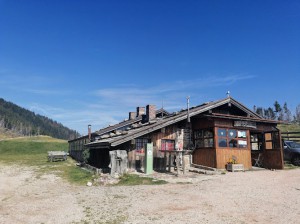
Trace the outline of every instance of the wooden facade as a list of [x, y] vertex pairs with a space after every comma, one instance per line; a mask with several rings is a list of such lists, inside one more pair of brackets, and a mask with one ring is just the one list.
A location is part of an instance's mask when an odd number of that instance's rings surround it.
[[[232, 117], [224, 119], [218, 118], [213, 118], [210, 128], [213, 129], [214, 135], [214, 143], [212, 148], [197, 148], [196, 146], [193, 156], [193, 163], [217, 168], [218, 169], [225, 169], [227, 163], [231, 162], [234, 157], [236, 163], [243, 164], [245, 169], [247, 170], [251, 169], [254, 162], [257, 158], [259, 154], [262, 154], [261, 158], [263, 158], [263, 167], [273, 169], [283, 169], [283, 160], [281, 139], [279, 130], [275, 128], [274, 124], [263, 123], [259, 123], [255, 120], [256, 127], [240, 127], [234, 125], [234, 121], [240, 121], [241, 117]], [[238, 135], [236, 138], [230, 138], [229, 136], [223, 137], [219, 136], [218, 130], [227, 130], [225, 131], [231, 130], [234, 132], [243, 132], [246, 134], [240, 139]], [[239, 145], [235, 146], [228, 144], [222, 147], [218, 144], [220, 138], [223, 138], [228, 140], [232, 139], [236, 139], [238, 141], [247, 143], [241, 147]], [[262, 135], [261, 144], [261, 149], [254, 148], [251, 138], [258, 134]], [[198, 129], [202, 127], [201, 123], [204, 122], [203, 128], [208, 128], [206, 121], [198, 120], [196, 121]]]
[[[264, 132], [266, 131], [270, 131], [270, 126], [260, 125], [260, 130], [248, 129], [244, 127], [234, 127], [232, 120], [228, 120], [224, 121], [220, 120], [213, 120], [209, 122], [203, 119], [194, 119], [195, 124], [191, 131], [192, 136], [201, 128], [213, 130], [213, 147], [200, 148], [195, 146], [195, 137], [190, 138], [194, 146], [193, 153], [193, 163], [199, 165], [221, 169], [225, 169], [227, 163], [231, 161], [234, 157], [237, 163], [243, 164], [245, 169], [248, 170], [252, 168], [253, 162], [260, 152], [263, 154], [264, 161], [263, 163], [265, 168], [276, 169], [283, 169], [283, 159], [280, 141], [277, 145], [278, 148], [272, 146], [277, 144], [275, 144], [266, 137], [264, 142], [265, 146], [259, 150], [252, 150], [251, 145], [251, 133], [260, 133], [269, 136], [271, 132]], [[161, 170], [161, 166], [166, 163], [162, 149], [162, 142], [165, 140], [174, 140], [174, 151], [179, 140], [178, 133], [184, 133], [185, 129], [181, 127], [182, 125], [175, 124], [164, 129], [142, 136], [141, 139], [147, 139], [147, 142], [152, 142], [154, 146], [154, 169]], [[233, 130], [245, 132], [245, 136], [241, 139], [247, 143], [243, 148], [233, 147], [219, 147], [218, 143], [219, 141], [218, 130], [220, 129]], [[129, 169], [134, 170], [143, 170], [145, 154], [144, 155], [144, 150], [137, 150], [136, 140], [134, 141], [127, 142], [114, 149], [125, 149], [128, 151]], [[184, 136], [185, 137], [184, 141], [188, 142], [188, 137]], [[186, 150], [186, 147], [181, 148]]]
[[97, 158], [95, 165], [101, 168], [107, 166], [109, 160], [102, 157], [108, 156], [108, 151], [120, 149], [128, 151], [128, 168], [132, 170], [143, 170], [145, 155], [145, 150], [144, 148], [146, 143], [153, 143], [154, 169], [161, 170], [163, 164], [167, 163], [165, 155], [165, 150], [192, 150], [192, 163], [199, 165], [221, 169], [226, 169], [226, 164], [234, 162], [242, 164], [246, 170], [251, 169], [258, 157], [263, 158], [262, 163], [263, 167], [271, 169], [283, 169], [283, 160], [281, 138], [280, 132], [276, 127], [277, 123], [275, 121], [265, 120], [232, 98], [226, 98], [226, 99], [201, 105], [190, 109], [190, 123], [188, 118], [187, 111], [181, 111], [167, 116], [142, 123], [136, 123], [130, 127], [126, 127], [128, 131], [124, 134], [118, 136], [116, 130], [111, 134], [109, 138], [104, 138], [84, 145], [93, 151], [94, 158]]

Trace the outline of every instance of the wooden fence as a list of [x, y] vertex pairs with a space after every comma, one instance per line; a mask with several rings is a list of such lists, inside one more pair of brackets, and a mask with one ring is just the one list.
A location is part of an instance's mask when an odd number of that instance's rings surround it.
[[300, 142], [300, 132], [282, 132], [281, 135], [283, 140], [288, 140], [298, 142]]

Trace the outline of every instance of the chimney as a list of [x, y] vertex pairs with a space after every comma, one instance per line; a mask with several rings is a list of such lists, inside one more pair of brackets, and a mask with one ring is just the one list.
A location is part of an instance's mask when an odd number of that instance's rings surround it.
[[145, 114], [145, 107], [137, 107], [136, 109], [137, 113], [136, 111], [137, 114], [136, 115], [137, 117], [141, 116]]
[[136, 118], [136, 112], [129, 112], [129, 120], [132, 120]]
[[88, 128], [88, 137], [91, 142], [91, 125], [89, 123]]
[[146, 121], [148, 122], [156, 118], [156, 109], [155, 105], [147, 105], [146, 108]]

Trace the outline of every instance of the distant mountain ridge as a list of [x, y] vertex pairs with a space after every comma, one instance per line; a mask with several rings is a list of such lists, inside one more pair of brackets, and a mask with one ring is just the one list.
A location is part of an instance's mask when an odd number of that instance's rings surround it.
[[4, 100], [4, 99], [0, 98], [0, 130], [8, 130], [17, 134], [21, 136], [40, 135], [47, 135], [55, 138], [64, 139], [69, 140], [67, 139], [72, 139], [79, 136], [78, 131], [72, 130], [53, 120], [45, 116], [42, 116], [33, 112], [23, 108], [13, 103]]

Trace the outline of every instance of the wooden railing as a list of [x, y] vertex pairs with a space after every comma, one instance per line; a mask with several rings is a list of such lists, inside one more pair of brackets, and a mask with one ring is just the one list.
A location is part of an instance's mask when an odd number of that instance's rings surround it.
[[282, 132], [281, 135], [283, 140], [288, 140], [298, 142], [300, 142], [300, 132]]

